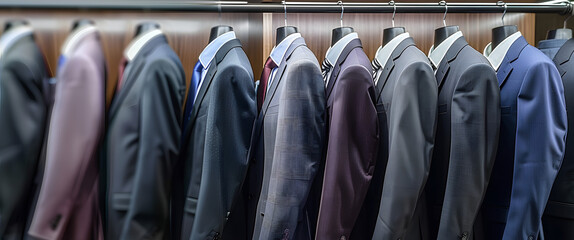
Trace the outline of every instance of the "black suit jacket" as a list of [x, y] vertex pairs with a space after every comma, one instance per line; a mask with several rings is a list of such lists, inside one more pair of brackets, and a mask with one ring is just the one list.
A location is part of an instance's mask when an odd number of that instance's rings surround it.
[[247, 153], [249, 148], [253, 122], [257, 113], [255, 95], [255, 87], [250, 63], [238, 40], [234, 39], [224, 44], [216, 54], [206, 74], [191, 113], [191, 119], [185, 127], [179, 167], [175, 171], [182, 171], [183, 179], [175, 178], [172, 216], [182, 219], [174, 219], [173, 229], [181, 228], [181, 235], [177, 229], [171, 239], [211, 239], [221, 235], [228, 217], [232, 211], [232, 205], [237, 196], [247, 169]]
[[181, 115], [185, 86], [185, 76], [180, 60], [169, 46], [165, 37], [161, 34], [147, 42], [128, 65], [123, 76], [123, 86], [116, 95], [109, 110], [108, 129], [105, 143], [107, 164], [107, 203], [106, 207], [107, 239], [169, 239], [169, 203], [171, 188], [172, 169], [179, 155]]
[[496, 74], [487, 59], [481, 54], [468, 45], [465, 39], [461, 37], [453, 43], [440, 63], [436, 72], [436, 78], [439, 89], [438, 104], [438, 119], [434, 149], [431, 167], [426, 187], [429, 221], [430, 239], [454, 239], [461, 237], [467, 239], [472, 236], [473, 225], [485, 194], [488, 182], [495, 159], [498, 142], [500, 119], [500, 96]]
[[48, 116], [49, 105], [47, 95], [47, 84], [48, 74], [43, 55], [34, 40], [32, 34], [21, 38], [12, 45], [5, 49], [0, 59], [0, 195], [0, 239], [6, 240], [13, 239], [22, 239], [33, 195], [35, 191], [33, 187], [35, 176], [42, 150]]

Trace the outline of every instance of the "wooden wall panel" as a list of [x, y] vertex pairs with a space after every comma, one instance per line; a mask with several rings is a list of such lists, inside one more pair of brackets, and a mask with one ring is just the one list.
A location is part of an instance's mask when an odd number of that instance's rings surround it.
[[262, 22], [261, 14], [222, 13], [220, 18], [218, 13], [195, 13], [128, 11], [90, 11], [72, 10], [68, 11], [24, 10], [2, 10], [0, 14], [0, 24], [12, 19], [27, 19], [35, 30], [37, 42], [44, 53], [51, 71], [55, 74], [57, 67], [57, 61], [63, 44], [70, 31], [71, 26], [74, 20], [82, 18], [92, 19], [100, 30], [102, 35], [104, 52], [108, 65], [107, 96], [107, 102], [110, 103], [117, 80], [119, 63], [124, 49], [133, 38], [136, 25], [141, 22], [154, 21], [160, 24], [163, 31], [166, 35], [169, 43], [180, 58], [185, 69], [187, 85], [189, 83], [193, 67], [203, 49], [208, 43], [210, 30], [213, 26], [222, 24], [229, 25], [233, 27], [252, 63], [255, 75], [259, 75], [261, 68]]
[[[308, 46], [315, 54], [320, 62], [324, 59], [325, 54], [331, 43], [331, 33], [332, 29], [340, 26], [340, 14], [332, 13], [309, 14], [303, 13], [292, 13], [287, 15], [287, 24], [296, 26], [305, 39]], [[481, 52], [491, 40], [491, 29], [501, 25], [501, 14], [485, 14], [448, 14], [446, 19], [447, 25], [458, 25], [469, 43], [473, 47]], [[382, 42], [382, 30], [391, 26], [391, 20], [392, 14], [350, 14], [343, 15], [343, 25], [353, 27], [358, 34], [362, 41], [364, 49], [370, 59], [374, 58], [376, 51]], [[395, 14], [395, 26], [404, 26], [414, 39], [417, 45], [423, 52], [427, 53], [433, 43], [434, 29], [441, 27], [443, 14], [425, 14]], [[508, 13], [505, 18], [505, 24], [517, 25], [528, 42], [533, 44], [535, 37], [535, 14]], [[270, 17], [272, 22], [271, 26], [264, 23], [264, 26], [269, 26], [264, 29], [264, 39], [272, 38], [271, 43], [265, 42], [263, 51], [264, 59], [268, 56], [275, 42], [275, 29], [284, 25], [284, 14], [274, 13], [264, 18], [264, 22]]]

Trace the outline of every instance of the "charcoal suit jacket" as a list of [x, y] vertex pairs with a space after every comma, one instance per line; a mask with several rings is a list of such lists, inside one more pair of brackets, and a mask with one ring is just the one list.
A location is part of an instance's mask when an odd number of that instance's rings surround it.
[[169, 239], [169, 205], [173, 167], [179, 156], [179, 149], [181, 134], [180, 130], [185, 83], [185, 75], [179, 58], [168, 45], [164, 35], [154, 37], [141, 48], [135, 57], [127, 66], [123, 75], [122, 87], [116, 95], [109, 110], [107, 132], [105, 143], [107, 166], [106, 172], [107, 178], [106, 231], [106, 239]]
[[425, 189], [427, 198], [429, 235], [422, 233], [422, 239], [470, 239], [473, 235], [473, 226], [485, 193], [496, 154], [499, 133], [500, 115], [499, 101], [500, 97], [495, 72], [486, 58], [481, 54], [468, 45], [464, 37], [460, 37], [451, 46], [437, 68], [435, 76], [439, 90], [438, 101], [438, 118], [433, 156], [429, 175]]
[[173, 228], [181, 226], [181, 233], [171, 239], [213, 239], [221, 236], [228, 217], [232, 211], [233, 202], [239, 194], [239, 190], [247, 170], [247, 155], [250, 143], [253, 123], [257, 113], [255, 95], [255, 88], [251, 66], [239, 40], [235, 39], [226, 43], [219, 49], [211, 63], [202, 84], [193, 107], [190, 120], [185, 128], [180, 160], [183, 167], [176, 167], [176, 171], [183, 170], [183, 180], [174, 180], [172, 217], [179, 216], [183, 219], [177, 219]]
[[542, 229], [541, 218], [564, 155], [567, 125], [567, 120], [563, 86], [560, 75], [552, 61], [540, 51], [527, 43], [523, 37], [519, 37], [509, 48], [497, 72], [498, 83], [500, 87], [501, 125], [498, 151], [490, 182], [481, 212], [484, 218], [482, 231], [484, 239], [535, 239]]
[[437, 83], [432, 68], [426, 55], [421, 52], [415, 45], [413, 39], [409, 37], [402, 41], [395, 49], [386, 63], [381, 63], [376, 87], [377, 99], [377, 107], [383, 106], [386, 114], [386, 125], [382, 126], [389, 135], [385, 135], [381, 130], [381, 137], [387, 137], [386, 146], [380, 146], [388, 150], [388, 161], [385, 165], [379, 164], [384, 162], [380, 147], [377, 165], [374, 169], [386, 168], [386, 172], [379, 181], [378, 175], [374, 175], [370, 187], [382, 185], [382, 192], [377, 206], [368, 208], [378, 210], [375, 220], [376, 225], [372, 239], [395, 239], [404, 238], [413, 217], [417, 203], [423, 191], [430, 168], [437, 118], [437, 108], [438, 92]]
[[[564, 159], [555, 181], [554, 182], [544, 214], [543, 221], [544, 234], [546, 239], [574, 239], [574, 131], [567, 134]], [[574, 58], [572, 58], [574, 51], [574, 39], [570, 39], [562, 46], [555, 56], [553, 60], [562, 78], [564, 86], [564, 93], [568, 118], [569, 132], [574, 126]]]
[[98, 200], [98, 186], [99, 176], [97, 151], [104, 125], [106, 68], [99, 32], [93, 32], [81, 38], [65, 58], [64, 66], [59, 66], [55, 101], [51, 115], [50, 128], [48, 136], [46, 162], [42, 185], [30, 228], [28, 232], [30, 236], [39, 239], [103, 239], [103, 235]]
[[2, 51], [0, 59], [0, 192], [0, 239], [6, 240], [15, 239], [22, 239], [25, 233], [25, 228], [34, 192], [35, 175], [37, 170], [42, 150], [49, 109], [49, 99], [47, 88], [48, 72], [43, 55], [34, 40], [31, 34], [22, 37]]
[[348, 239], [360, 211], [368, 189], [375, 165], [379, 140], [379, 121], [377, 112], [385, 111], [380, 105], [380, 109], [375, 109], [376, 93], [372, 78], [372, 68], [369, 60], [363, 50], [359, 39], [353, 39], [346, 45], [333, 67], [327, 87], [328, 140], [322, 191], [316, 235], [316, 239]]
[[249, 239], [312, 239], [312, 233], [309, 226], [307, 198], [320, 164], [326, 135], [325, 114], [325, 95], [324, 86], [318, 61], [306, 45], [302, 37], [291, 42], [270, 84], [260, 112], [254, 124], [251, 147], [249, 152], [250, 162], [246, 191], [247, 203], [247, 225], [248, 233], [253, 229], [253, 237], [248, 235]]

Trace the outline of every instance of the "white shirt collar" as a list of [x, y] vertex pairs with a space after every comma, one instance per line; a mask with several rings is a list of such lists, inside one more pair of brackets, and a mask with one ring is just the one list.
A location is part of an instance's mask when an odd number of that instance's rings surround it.
[[354, 32], [344, 36], [344, 37], [339, 40], [332, 46], [327, 50], [325, 59], [326, 58], [328, 62], [332, 65], [336, 64], [337, 61], [339, 57], [344, 49], [348, 44], [351, 41], [358, 38], [358, 33]]
[[429, 53], [428, 57], [432, 65], [437, 69], [439, 65], [446, 54], [455, 41], [462, 37], [463, 35], [461, 31], [457, 31], [457, 32], [453, 34], [446, 39], [435, 48], [434, 44], [429, 51]]
[[518, 31], [505, 39], [494, 49], [492, 49], [492, 43], [488, 43], [484, 50], [484, 55], [489, 61], [495, 70], [497, 72], [508, 51], [512, 45], [516, 40], [522, 36], [520, 31]]
[[270, 54], [270, 57], [277, 66], [279, 66], [282, 62], [283, 58], [291, 44], [297, 39], [302, 37], [300, 33], [294, 33], [289, 35], [273, 48]]
[[97, 30], [95, 26], [91, 25], [85, 25], [74, 30], [68, 37], [63, 45], [61, 55], [68, 56], [78, 43], [87, 35], [96, 31]]
[[204, 50], [203, 50], [199, 56], [199, 60], [204, 68], [204, 70], [208, 68], [211, 62], [221, 47], [226, 43], [236, 38], [234, 31], [230, 31], [219, 36], [207, 45]]
[[16, 42], [21, 38], [25, 36], [29, 35], [33, 33], [33, 29], [31, 27], [27, 26], [18, 26], [13, 28], [12, 28], [4, 33], [0, 38], [0, 57], [2, 56], [4, 51]]
[[127, 47], [124, 52], [124, 57], [126, 57], [127, 61], [130, 62], [134, 59], [137, 54], [146, 43], [156, 36], [162, 34], [162, 31], [158, 29], [154, 29], [147, 32], [138, 36], [130, 42], [130, 43]]
[[375, 57], [381, 65], [383, 68], [385, 64], [386, 64], [394, 50], [395, 50], [402, 41], [410, 37], [409, 33], [408, 32], [400, 34], [399, 35], [393, 38], [393, 39], [383, 46], [380, 46], [376, 53]]

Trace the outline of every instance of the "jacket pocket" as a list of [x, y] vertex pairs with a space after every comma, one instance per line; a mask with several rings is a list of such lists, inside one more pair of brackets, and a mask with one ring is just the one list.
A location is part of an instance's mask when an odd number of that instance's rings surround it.
[[131, 199], [130, 193], [114, 193], [112, 197], [112, 209], [120, 211], [126, 211], [128, 210], [130, 205]]

